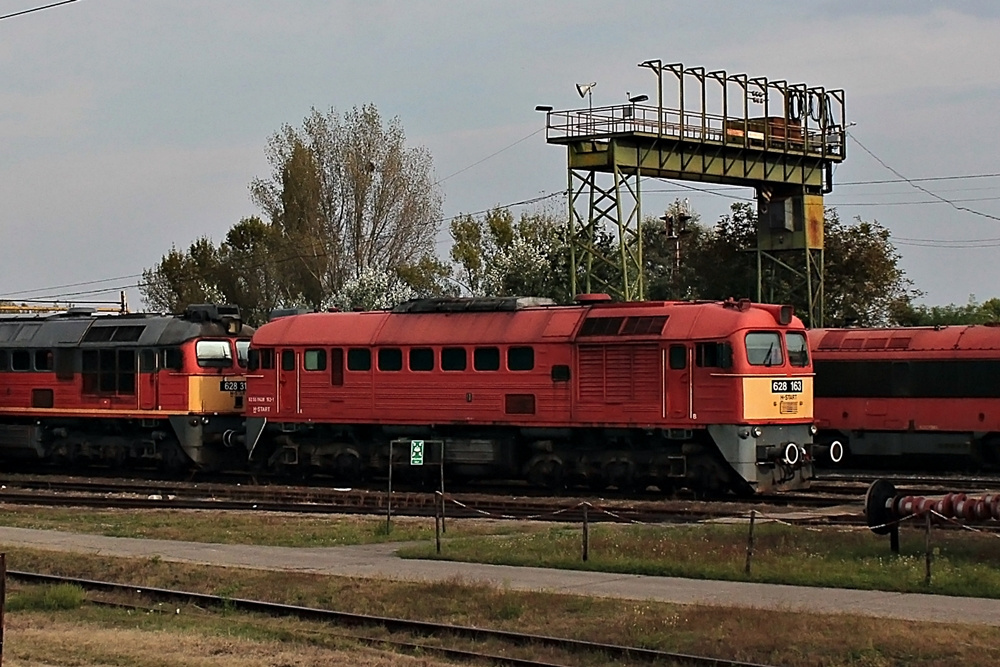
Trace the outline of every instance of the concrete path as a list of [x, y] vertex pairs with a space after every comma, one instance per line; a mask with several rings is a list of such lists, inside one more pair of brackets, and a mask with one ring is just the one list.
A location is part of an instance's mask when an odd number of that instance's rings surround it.
[[163, 540], [147, 540], [6, 527], [0, 527], [0, 547], [21, 547], [125, 557], [158, 557], [167, 561], [343, 576], [431, 581], [451, 578], [500, 585], [516, 590], [539, 590], [559, 593], [729, 607], [743, 607], [824, 614], [851, 614], [908, 620], [1000, 626], [1000, 600], [807, 587], [558, 570], [549, 569], [401, 559], [393, 554], [400, 544], [386, 544], [323, 548], [298, 548], [211, 544]]

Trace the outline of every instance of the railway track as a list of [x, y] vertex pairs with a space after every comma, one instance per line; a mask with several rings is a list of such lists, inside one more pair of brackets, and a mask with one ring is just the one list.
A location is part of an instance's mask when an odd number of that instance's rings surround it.
[[[384, 491], [277, 485], [256, 485], [28, 475], [2, 475], [0, 479], [0, 503], [100, 508], [229, 510], [337, 514], [382, 514], [389, 512], [389, 495]], [[447, 516], [457, 518], [485, 517], [579, 522], [586, 508], [589, 521], [661, 523], [692, 522], [743, 515], [753, 508], [796, 510], [822, 509], [862, 501], [862, 491], [852, 495], [832, 493], [787, 495], [713, 502], [681, 499], [590, 498], [566, 496], [556, 497], [503, 495], [492, 493], [447, 493], [445, 508]], [[437, 510], [437, 498], [432, 491], [404, 491], [391, 494], [392, 515], [433, 516]], [[831, 518], [820, 515], [813, 520], [818, 523], [829, 523]]]
[[[8, 571], [7, 578], [32, 584], [72, 584], [89, 592], [114, 596], [115, 600], [88, 597], [93, 603], [135, 608], [137, 599], [144, 601], [158, 601], [191, 605], [184, 613], [210, 608], [230, 610], [327, 623], [338, 628], [366, 628], [387, 630], [391, 635], [365, 635], [337, 633], [346, 639], [379, 646], [390, 646], [401, 652], [431, 654], [467, 662], [471, 660], [503, 665], [532, 666], [559, 664], [503, 654], [510, 648], [541, 647], [555, 650], [568, 657], [586, 655], [602, 657], [615, 664], [637, 662], [696, 667], [768, 667], [764, 665], [713, 657], [688, 655], [645, 648], [466, 626], [461, 626], [408, 619], [366, 615], [264, 601], [217, 596], [202, 593], [17, 571]], [[485, 653], [468, 647], [486, 643], [500, 647], [499, 652]], [[435, 641], [414, 641], [416, 637]]]

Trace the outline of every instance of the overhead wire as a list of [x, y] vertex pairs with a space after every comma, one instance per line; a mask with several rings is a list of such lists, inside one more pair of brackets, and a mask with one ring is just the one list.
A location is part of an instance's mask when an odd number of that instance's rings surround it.
[[4, 15], [0, 15], [0, 20], [2, 20], [24, 15], [49, 9], [63, 5], [72, 3], [78, 0], [61, 0], [61, 1], [42, 6], [16, 12]]

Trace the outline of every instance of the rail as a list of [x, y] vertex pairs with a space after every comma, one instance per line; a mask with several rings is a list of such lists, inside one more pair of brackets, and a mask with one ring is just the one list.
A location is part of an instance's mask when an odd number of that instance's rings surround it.
[[737, 117], [703, 113], [690, 113], [655, 106], [626, 104], [593, 108], [552, 111], [547, 112], [547, 141], [559, 143], [569, 139], [599, 139], [613, 136], [636, 135], [680, 140], [750, 149], [807, 155], [833, 161], [844, 160], [845, 129], [839, 125], [811, 128], [808, 122], [794, 121], [778, 116], [754, 118]]

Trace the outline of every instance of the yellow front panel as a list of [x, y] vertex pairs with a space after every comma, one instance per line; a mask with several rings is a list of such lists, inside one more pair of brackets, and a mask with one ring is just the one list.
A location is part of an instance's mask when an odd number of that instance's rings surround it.
[[242, 381], [246, 378], [235, 376], [192, 376], [188, 378], [189, 384], [189, 395], [188, 410], [193, 413], [240, 413], [243, 409], [236, 407], [236, 396], [242, 396], [244, 392], [223, 391], [220, 384], [224, 381]]
[[775, 377], [746, 377], [742, 379], [743, 399], [743, 419], [748, 420], [813, 420], [813, 380], [812, 376], [798, 377]]

